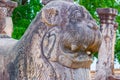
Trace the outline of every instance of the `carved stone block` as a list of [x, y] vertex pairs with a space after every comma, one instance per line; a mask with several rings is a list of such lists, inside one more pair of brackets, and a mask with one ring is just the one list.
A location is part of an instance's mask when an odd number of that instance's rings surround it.
[[9, 74], [10, 79], [13, 80], [64, 80], [90, 80], [89, 68], [92, 61], [92, 56], [91, 58], [92, 52], [97, 52], [100, 46], [102, 37], [99, 29], [95, 21], [91, 16], [87, 10], [82, 6], [77, 5], [70, 1], [66, 0], [55, 0], [53, 1], [49, 1], [38, 14], [29, 27], [21, 39], [14, 45], [12, 49], [8, 52], [9, 56], [6, 60], [9, 60], [8, 64], [6, 65], [8, 70], [7, 74]]

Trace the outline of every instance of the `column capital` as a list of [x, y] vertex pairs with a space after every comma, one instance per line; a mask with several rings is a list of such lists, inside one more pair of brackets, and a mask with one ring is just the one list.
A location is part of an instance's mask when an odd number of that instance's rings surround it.
[[100, 15], [111, 15], [116, 16], [118, 12], [116, 9], [110, 8], [97, 8], [97, 13]]
[[7, 9], [7, 16], [9, 16], [10, 17], [15, 7], [17, 7], [17, 2], [11, 1], [7, 1], [3, 0], [1, 1], [0, 2], [0, 7], [8, 8]]
[[98, 8], [97, 11], [98, 14], [100, 19], [100, 23], [103, 24], [114, 24], [115, 17], [118, 13], [119, 12], [115, 9], [111, 8]]

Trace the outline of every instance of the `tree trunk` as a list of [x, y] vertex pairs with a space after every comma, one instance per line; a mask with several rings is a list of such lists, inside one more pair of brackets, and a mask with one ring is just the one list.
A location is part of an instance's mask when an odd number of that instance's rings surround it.
[[107, 9], [97, 9], [97, 11], [99, 15], [101, 23], [101, 29], [102, 35], [103, 37], [101, 46], [99, 50], [98, 59], [97, 68], [95, 78], [95, 80], [108, 80], [108, 77], [112, 75], [113, 75], [114, 61], [114, 46], [115, 40], [114, 41], [115, 37], [114, 21], [115, 17], [117, 13], [117, 11], [113, 9], [109, 8], [105, 8]]

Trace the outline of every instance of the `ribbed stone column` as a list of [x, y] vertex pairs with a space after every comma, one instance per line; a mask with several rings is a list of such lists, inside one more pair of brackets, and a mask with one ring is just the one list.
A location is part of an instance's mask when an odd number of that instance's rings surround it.
[[5, 26], [5, 22], [6, 24], [5, 19], [7, 15], [7, 9], [4, 7], [0, 7], [0, 33], [3, 33], [3, 31], [6, 25]]
[[117, 10], [110, 8], [101, 8], [97, 9], [97, 12], [99, 16], [100, 20], [100, 29], [102, 33], [102, 35], [103, 37], [101, 46], [99, 50], [98, 59], [96, 74], [95, 79], [96, 80], [108, 80], [107, 78], [109, 77], [107, 76], [113, 75], [114, 63], [114, 48], [116, 33], [116, 26], [117, 26], [115, 22], [113, 21], [115, 21], [115, 17], [117, 14]]
[[17, 3], [13, 1], [11, 1], [1, 0], [0, 3], [0, 34], [3, 34], [1, 35], [0, 36], [0, 37], [4, 35], [10, 36], [11, 38], [13, 27], [13, 25], [11, 16], [13, 11], [16, 6], [17, 8]]

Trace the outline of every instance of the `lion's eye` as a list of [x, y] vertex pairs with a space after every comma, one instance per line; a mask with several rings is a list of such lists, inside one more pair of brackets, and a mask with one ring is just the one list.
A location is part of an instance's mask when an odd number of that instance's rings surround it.
[[79, 10], [77, 10], [73, 11], [70, 15], [71, 16], [70, 19], [72, 22], [81, 21], [81, 20], [83, 16]]

